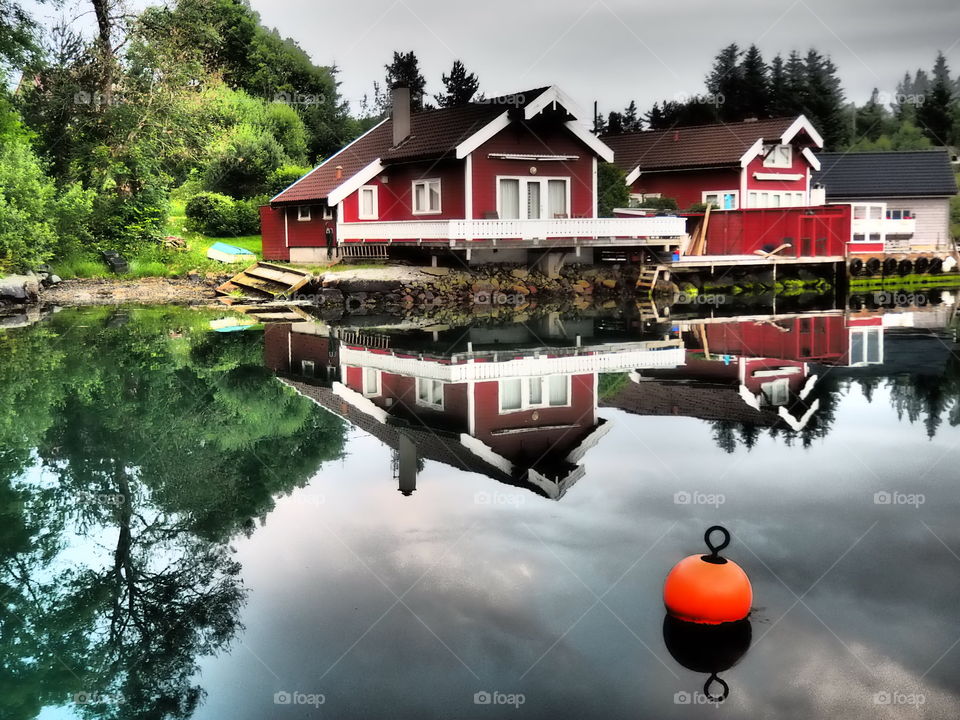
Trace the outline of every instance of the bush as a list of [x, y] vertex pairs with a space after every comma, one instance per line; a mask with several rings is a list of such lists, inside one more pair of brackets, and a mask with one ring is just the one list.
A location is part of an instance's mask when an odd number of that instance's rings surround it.
[[637, 207], [646, 209], [669, 210], [675, 211], [679, 209], [679, 205], [675, 199], [668, 197], [661, 197], [659, 198], [647, 198], [636, 203]]
[[266, 193], [268, 197], [273, 197], [297, 181], [302, 177], [312, 170], [312, 168], [294, 165], [287, 165], [278, 168], [272, 173]]
[[614, 165], [610, 163], [600, 163], [598, 167], [598, 213], [600, 217], [612, 217], [614, 208], [624, 208], [629, 206], [629, 189], [625, 182], [626, 174]]
[[270, 178], [275, 170], [289, 161], [281, 146], [273, 136], [246, 124], [233, 129], [207, 167], [204, 174], [204, 186], [209, 191], [229, 194], [234, 197], [247, 198], [266, 192]]
[[257, 234], [259, 230], [259, 207], [265, 200], [262, 196], [244, 200], [236, 200], [224, 195], [206, 192], [195, 195], [186, 205], [187, 228], [193, 231], [215, 237], [226, 237]]

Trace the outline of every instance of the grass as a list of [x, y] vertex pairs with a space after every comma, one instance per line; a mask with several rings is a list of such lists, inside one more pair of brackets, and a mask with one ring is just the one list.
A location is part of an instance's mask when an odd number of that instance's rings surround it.
[[938, 275], [922, 275], [912, 274], [904, 276], [870, 277], [858, 277], [850, 278], [849, 289], [853, 291], [889, 289], [909, 290], [926, 287], [940, 288], [960, 286], [960, 273], [951, 273]]
[[223, 238], [212, 238], [187, 229], [183, 202], [174, 200], [171, 204], [171, 211], [163, 234], [180, 236], [186, 241], [187, 247], [180, 250], [157, 247], [146, 248], [136, 255], [129, 257], [130, 271], [121, 275], [115, 275], [102, 260], [96, 257], [84, 256], [64, 258], [50, 263], [53, 271], [63, 279], [116, 277], [130, 279], [153, 277], [178, 277], [193, 271], [200, 273], [213, 272], [220, 274], [231, 274], [243, 268], [244, 263], [226, 264], [207, 258], [206, 253], [210, 246], [219, 241], [246, 249], [254, 253], [259, 260], [262, 256], [262, 238], [258, 235]]

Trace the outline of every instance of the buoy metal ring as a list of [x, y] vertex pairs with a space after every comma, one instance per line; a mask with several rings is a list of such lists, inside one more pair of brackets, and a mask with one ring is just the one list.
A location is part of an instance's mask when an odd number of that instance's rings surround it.
[[[729, 531], [722, 526], [716, 525], [707, 529], [704, 535], [704, 541], [710, 551], [710, 555], [703, 556], [704, 561], [716, 564], [724, 564], [728, 561], [719, 556], [719, 552], [724, 549], [729, 545], [731, 538]], [[715, 532], [720, 532], [723, 536], [722, 542], [718, 545], [714, 545], [711, 541], [711, 535]]]
[[[708, 678], [703, 687], [703, 695], [711, 702], [720, 703], [726, 700], [730, 692], [728, 684], [714, 673]], [[722, 689], [722, 694], [718, 695], [712, 695], [710, 688], [714, 683], [718, 683]]]

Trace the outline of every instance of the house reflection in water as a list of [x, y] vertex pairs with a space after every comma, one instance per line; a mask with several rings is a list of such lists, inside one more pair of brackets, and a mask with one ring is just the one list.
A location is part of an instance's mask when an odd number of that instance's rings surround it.
[[593, 320], [561, 321], [555, 316], [536, 323], [503, 327], [375, 334], [312, 323], [267, 326], [265, 333], [266, 365], [295, 390], [383, 441], [395, 451], [394, 478], [406, 496], [414, 490], [418, 465], [426, 458], [491, 477], [502, 482], [527, 488], [557, 500], [584, 474], [583, 457], [607, 430], [606, 422], [597, 416], [599, 373], [675, 368], [685, 361], [681, 339], [620, 340], [608, 343], [595, 336]]

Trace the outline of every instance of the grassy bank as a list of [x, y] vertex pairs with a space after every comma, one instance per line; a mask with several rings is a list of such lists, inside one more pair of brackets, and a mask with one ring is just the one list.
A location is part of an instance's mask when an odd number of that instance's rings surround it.
[[186, 249], [173, 249], [156, 246], [147, 248], [129, 258], [130, 272], [120, 275], [114, 274], [101, 258], [92, 256], [81, 256], [62, 259], [51, 263], [53, 271], [63, 279], [117, 277], [131, 279], [149, 277], [173, 277], [182, 276], [192, 271], [196, 271], [202, 274], [208, 272], [227, 273], [243, 267], [242, 263], [231, 265], [208, 259], [206, 253], [210, 246], [219, 241], [246, 249], [254, 253], [258, 259], [262, 256], [262, 241], [259, 235], [222, 238], [212, 238], [187, 229], [183, 202], [174, 201], [171, 205], [171, 212], [164, 230], [165, 235], [182, 237], [186, 243]]

